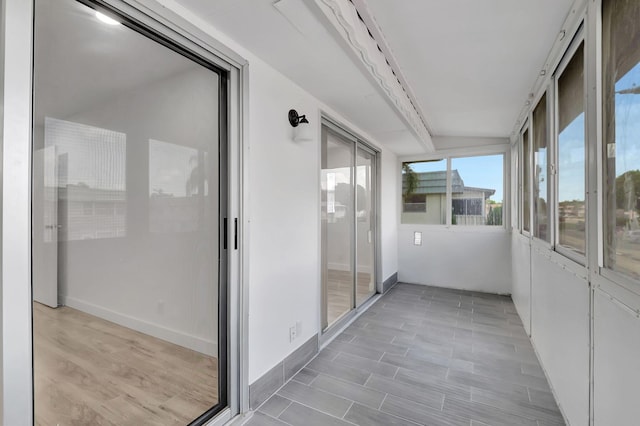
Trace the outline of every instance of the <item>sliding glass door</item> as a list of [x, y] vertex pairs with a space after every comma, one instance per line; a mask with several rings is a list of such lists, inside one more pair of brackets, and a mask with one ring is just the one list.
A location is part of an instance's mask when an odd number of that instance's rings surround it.
[[68, 0], [35, 0], [33, 151], [33, 332], [35, 425], [78, 424], [153, 425], [202, 424], [227, 405], [227, 304], [226, 253], [220, 231], [226, 211], [226, 147], [227, 73], [212, 63], [113, 11], [98, 8], [91, 2]]
[[353, 136], [330, 124], [323, 124], [322, 129], [322, 156], [321, 179], [322, 206], [321, 217], [322, 241], [322, 327], [325, 331], [346, 316], [376, 293], [376, 252], [375, 248], [376, 222], [376, 154]]
[[359, 306], [376, 293], [375, 282], [375, 228], [376, 221], [375, 198], [376, 194], [375, 187], [376, 180], [375, 153], [363, 146], [358, 146], [356, 158], [356, 258], [357, 277], [356, 282], [356, 306]]

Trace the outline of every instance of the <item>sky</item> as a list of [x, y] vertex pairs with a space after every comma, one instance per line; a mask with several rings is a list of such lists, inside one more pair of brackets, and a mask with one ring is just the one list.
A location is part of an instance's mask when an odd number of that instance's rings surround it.
[[[616, 175], [618, 176], [629, 170], [640, 170], [640, 94], [616, 94], [615, 100], [616, 104]], [[615, 90], [618, 91], [640, 86], [640, 63], [637, 63], [628, 73], [618, 80], [615, 86]]]

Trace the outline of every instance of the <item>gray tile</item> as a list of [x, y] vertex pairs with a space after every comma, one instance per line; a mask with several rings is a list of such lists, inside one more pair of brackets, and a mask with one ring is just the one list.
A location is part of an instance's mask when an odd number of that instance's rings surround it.
[[400, 345], [408, 347], [412, 349], [416, 349], [422, 352], [451, 357], [453, 353], [453, 349], [451, 345], [438, 342], [430, 342], [418, 340], [411, 338], [399, 338], [393, 341]]
[[336, 342], [337, 341], [344, 342], [351, 342], [355, 337], [355, 336], [346, 332], [343, 332], [335, 337]]
[[361, 328], [357, 328], [348, 327], [349, 333], [353, 334], [357, 336], [368, 337], [388, 343], [391, 343], [394, 338], [396, 337], [396, 333], [392, 332], [379, 330], [375, 327]]
[[540, 420], [538, 420], [538, 426], [566, 426], [566, 424], [564, 421], [564, 420], [560, 423], [548, 421]]
[[349, 410], [346, 415], [345, 420], [361, 426], [414, 426], [418, 424], [404, 419], [381, 412], [355, 403]]
[[537, 419], [554, 422], [563, 422], [563, 418], [558, 409], [551, 409], [539, 407], [527, 402], [519, 401], [514, 398], [506, 398], [502, 395], [483, 390], [472, 390], [472, 401], [492, 406], [500, 409], [506, 412], [530, 419], [535, 420]]
[[539, 365], [529, 364], [521, 364], [520, 367], [520, 371], [522, 371], [522, 374], [525, 374], [529, 376], [541, 377], [546, 379], [546, 375], [545, 377], [544, 372], [542, 369]]
[[443, 378], [447, 375], [448, 368], [431, 362], [398, 356], [397, 355], [385, 354], [380, 361], [406, 369], [427, 372]]
[[389, 364], [368, 359], [348, 354], [340, 353], [333, 362], [347, 366], [364, 372], [376, 374], [386, 377], [394, 377], [399, 368], [390, 364]]
[[379, 312], [371, 315], [361, 317], [361, 320], [367, 324], [367, 327], [371, 327], [390, 326], [393, 328], [400, 328], [405, 323], [405, 319], [394, 315], [390, 315]]
[[314, 371], [307, 368], [303, 368], [302, 370], [295, 375], [292, 379], [298, 382], [308, 385], [312, 383], [314, 379], [318, 376], [319, 373]]
[[259, 409], [259, 411], [272, 417], [276, 418], [290, 405], [292, 401], [276, 394], [267, 400]]
[[554, 397], [551, 392], [541, 391], [533, 389], [529, 389], [529, 394], [531, 403], [537, 406], [560, 411]]
[[328, 361], [332, 361], [339, 353], [339, 351], [331, 349], [332, 348], [324, 347], [318, 354], [315, 359], [323, 359]]
[[333, 416], [342, 417], [346, 413], [352, 402], [345, 399], [291, 380], [282, 388], [278, 391], [278, 395], [300, 403]]
[[[279, 394], [261, 407], [261, 413], [270, 426], [280, 411], [279, 420], [289, 425], [408, 425], [419, 424], [450, 426], [524, 425], [553, 426], [563, 425], [563, 421], [524, 329], [510, 298], [489, 294], [398, 283], [351, 326], [294, 377]], [[287, 403], [290, 398], [300, 402]]]
[[387, 293], [389, 291], [397, 284], [398, 280], [398, 276], [397, 272], [388, 277], [383, 283], [382, 285], [383, 293]]
[[292, 426], [353, 426], [350, 424], [340, 419], [321, 412], [300, 404], [294, 402], [283, 412], [279, 418], [281, 420]]
[[506, 395], [517, 396], [523, 400], [528, 400], [528, 392], [526, 387], [524, 386], [514, 384], [495, 378], [482, 376], [466, 372], [451, 370], [447, 376], [447, 381], [452, 383], [474, 387], [479, 389], [483, 389], [495, 392], [501, 392]]
[[386, 393], [349, 382], [347, 382], [321, 374], [313, 382], [312, 387], [347, 399], [377, 409], [380, 405], [385, 397]]
[[308, 369], [344, 380], [363, 385], [369, 377], [371, 373], [362, 370], [358, 370], [339, 363], [324, 360], [316, 358], [310, 362], [307, 366]]
[[518, 416], [507, 412], [496, 407], [474, 402], [464, 401], [453, 398], [445, 398], [442, 412], [447, 415], [456, 415], [470, 420], [472, 419], [492, 425], [499, 426], [537, 426], [537, 421]]
[[474, 374], [495, 378], [511, 383], [539, 390], [546, 391], [550, 390], [547, 382], [545, 378], [543, 378], [522, 374], [519, 369], [515, 372], [508, 369], [503, 369], [485, 366], [476, 363], [473, 370]]
[[408, 347], [406, 346], [393, 343], [392, 344], [378, 341], [374, 339], [362, 336], [358, 336], [350, 343], [354, 345], [360, 346], [378, 351], [386, 352], [386, 353], [402, 355], [406, 354]]
[[340, 352], [355, 355], [376, 361], [379, 361], [382, 356], [384, 352], [380, 350], [376, 350], [371, 348], [357, 345], [350, 343], [341, 342], [333, 341], [328, 347], [329, 349]]
[[246, 426], [287, 426], [287, 424], [280, 421], [260, 412], [255, 412], [249, 421], [244, 424]]
[[381, 411], [425, 425], [434, 426], [469, 426], [470, 420], [453, 414], [446, 415], [439, 410], [411, 401], [405, 400], [391, 395], [386, 398], [381, 407]]
[[297, 349], [284, 360], [284, 367], [285, 381], [290, 379], [296, 373], [318, 353], [318, 344], [317, 335], [315, 335], [308, 340]]
[[471, 386], [455, 384], [443, 379], [438, 378], [431, 375], [420, 372], [401, 369], [400, 368], [394, 378], [394, 380], [442, 393], [446, 396], [453, 396], [460, 399], [471, 400]]
[[413, 349], [411, 349], [405, 357], [419, 360], [423, 360], [428, 362], [452, 369], [464, 371], [472, 372], [474, 366], [472, 362], [453, 358], [446, 356], [438, 355]]
[[265, 401], [279, 388], [284, 384], [284, 380], [283, 363], [279, 363], [252, 384], [249, 387], [249, 391], [250, 409], [255, 409]]
[[443, 393], [428, 388], [424, 386], [416, 386], [412, 384], [378, 376], [372, 375], [365, 385], [366, 387], [390, 394], [403, 399], [413, 401], [437, 409], [441, 408], [444, 397]]

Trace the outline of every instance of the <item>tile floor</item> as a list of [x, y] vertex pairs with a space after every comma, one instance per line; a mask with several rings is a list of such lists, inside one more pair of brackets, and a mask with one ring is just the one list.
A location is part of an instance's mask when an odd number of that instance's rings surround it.
[[509, 297], [400, 283], [391, 290], [339, 336], [291, 380], [259, 408], [247, 425], [254, 426], [398, 425], [469, 426], [504, 425], [548, 426], [565, 424], [512, 302]]

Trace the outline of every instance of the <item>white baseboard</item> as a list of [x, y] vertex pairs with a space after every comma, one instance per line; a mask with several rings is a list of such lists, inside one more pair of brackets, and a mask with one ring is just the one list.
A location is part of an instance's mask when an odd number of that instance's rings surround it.
[[103, 307], [68, 296], [62, 295], [61, 298], [64, 305], [117, 324], [171, 343], [191, 349], [209, 356], [218, 357], [218, 351], [217, 342], [215, 342], [181, 332], [137, 318], [114, 311]]

